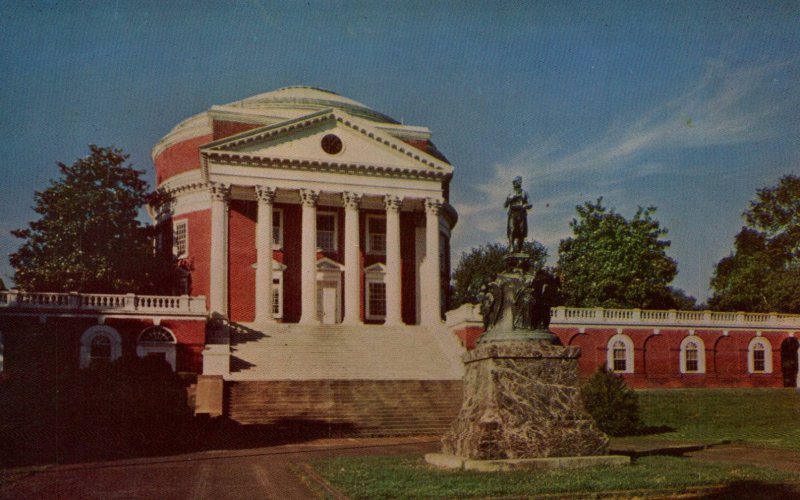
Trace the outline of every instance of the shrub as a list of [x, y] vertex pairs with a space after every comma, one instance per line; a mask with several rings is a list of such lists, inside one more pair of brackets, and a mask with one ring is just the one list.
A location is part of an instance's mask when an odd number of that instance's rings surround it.
[[620, 436], [634, 434], [639, 430], [641, 422], [640, 417], [638, 396], [631, 388], [627, 386], [622, 377], [608, 370], [603, 365], [581, 386], [581, 396], [585, 408], [597, 423], [599, 429], [612, 436]]

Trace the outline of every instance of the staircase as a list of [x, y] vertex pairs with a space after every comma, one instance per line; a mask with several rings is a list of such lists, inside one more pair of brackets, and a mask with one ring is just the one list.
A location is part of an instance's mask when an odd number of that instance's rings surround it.
[[258, 328], [252, 325], [232, 324], [230, 330], [231, 364], [230, 375], [225, 379], [238, 381], [297, 380], [460, 380], [463, 374], [460, 352], [449, 348], [447, 341], [457, 342], [448, 332], [432, 332], [421, 326], [407, 326], [390, 327], [379, 325], [362, 325], [356, 326], [279, 324]]
[[241, 424], [284, 424], [293, 422], [309, 426], [329, 426], [332, 433], [363, 436], [441, 434], [445, 432], [457, 415], [462, 402], [462, 384], [460, 380], [435, 381], [427, 380], [312, 380], [308, 381], [234, 381], [226, 384], [226, 413], [229, 418]]
[[224, 400], [225, 414], [237, 423], [285, 426], [300, 425], [346, 435], [392, 435], [441, 434], [448, 428], [461, 407], [463, 366], [460, 359], [461, 352], [456, 339], [444, 331], [432, 331], [420, 326], [403, 326], [361, 325], [357, 326], [280, 324], [264, 326], [231, 324], [229, 330], [231, 356], [230, 373], [226, 378]]

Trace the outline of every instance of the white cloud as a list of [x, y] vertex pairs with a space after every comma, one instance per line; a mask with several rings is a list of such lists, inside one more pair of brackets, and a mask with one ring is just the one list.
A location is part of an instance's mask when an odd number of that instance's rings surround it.
[[545, 139], [534, 138], [509, 161], [493, 165], [482, 183], [472, 186], [479, 194], [475, 203], [461, 203], [456, 206], [461, 222], [454, 238], [454, 257], [473, 246], [504, 237], [504, 220], [502, 205], [510, 188], [510, 179], [521, 175], [534, 203], [534, 212], [531, 216], [532, 237], [548, 246], [554, 262], [559, 240], [569, 235], [568, 221], [574, 216], [574, 205], [604, 194], [607, 200], [613, 200], [619, 180], [658, 174], [669, 167], [646, 156], [655, 151], [675, 151], [704, 146], [744, 144], [782, 134], [780, 117], [794, 109], [800, 100], [800, 93], [781, 94], [778, 99], [770, 86], [783, 68], [798, 63], [793, 61], [732, 69], [721, 63], [711, 62], [702, 78], [684, 94], [659, 105], [633, 121], [612, 123], [604, 134], [572, 151], [566, 134]]

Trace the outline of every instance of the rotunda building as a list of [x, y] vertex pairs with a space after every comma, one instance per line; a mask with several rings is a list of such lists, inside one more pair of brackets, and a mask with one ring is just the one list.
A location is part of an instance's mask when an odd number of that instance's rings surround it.
[[217, 105], [178, 124], [156, 144], [152, 152], [158, 189], [166, 200], [153, 213], [162, 231], [161, 244], [170, 246], [190, 277], [190, 295], [206, 295], [209, 311], [239, 323], [361, 324], [365, 323], [439, 325], [446, 305], [450, 266], [449, 239], [458, 215], [449, 203], [448, 187], [454, 169], [431, 141], [427, 127], [405, 125], [358, 102], [325, 90], [308, 87], [287, 87], [223, 105]]

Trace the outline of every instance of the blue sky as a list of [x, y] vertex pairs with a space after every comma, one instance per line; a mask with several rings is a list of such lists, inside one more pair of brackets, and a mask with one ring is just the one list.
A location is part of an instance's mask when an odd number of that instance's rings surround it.
[[[289, 85], [311, 85], [335, 91], [409, 124], [429, 126], [435, 142], [456, 167], [451, 199], [462, 217], [453, 237], [454, 259], [474, 245], [504, 238], [503, 200], [513, 176], [521, 175], [535, 205], [529, 219], [532, 236], [549, 247], [551, 265], [556, 262], [558, 241], [567, 236], [575, 205], [603, 196], [606, 204], [631, 217], [637, 206], [657, 205], [657, 218], [669, 229], [670, 255], [679, 262], [677, 285], [703, 301], [715, 262], [730, 253], [733, 237], [742, 225], [741, 214], [758, 188], [776, 184], [781, 175], [800, 172], [800, 2], [483, 2], [316, 2], [80, 1], [42, 2], [13, 0], [0, 3], [0, 254], [5, 256], [20, 245], [8, 232], [33, 220], [32, 194], [57, 175], [55, 161], [70, 162], [86, 153], [88, 143], [122, 147], [153, 182], [150, 148], [179, 121], [209, 107]], [[8, 283], [12, 271], [4, 257], [0, 261], [0, 276]]]

